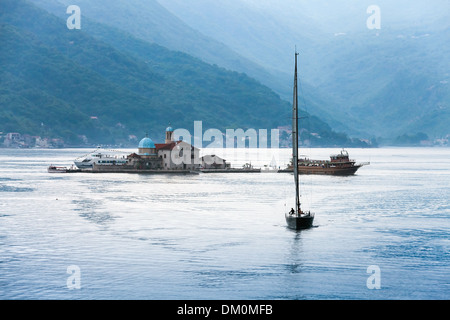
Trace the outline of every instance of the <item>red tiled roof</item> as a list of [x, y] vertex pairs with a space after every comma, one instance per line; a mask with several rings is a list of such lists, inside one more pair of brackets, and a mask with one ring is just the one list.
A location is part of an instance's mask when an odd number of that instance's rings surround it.
[[141, 158], [140, 155], [136, 154], [137, 153], [133, 153], [129, 155], [128, 154], [127, 158]]
[[180, 141], [176, 142], [172, 142], [168, 144], [155, 144], [156, 150], [172, 150]]

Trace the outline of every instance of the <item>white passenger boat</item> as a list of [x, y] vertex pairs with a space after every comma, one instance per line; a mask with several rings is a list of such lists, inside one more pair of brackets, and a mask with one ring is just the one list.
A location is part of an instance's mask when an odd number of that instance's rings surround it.
[[123, 165], [127, 164], [127, 154], [120, 154], [120, 152], [113, 152], [115, 151], [97, 149], [93, 152], [89, 154], [85, 155], [74, 160], [74, 164], [81, 169], [85, 169], [92, 168], [94, 163], [97, 165]]

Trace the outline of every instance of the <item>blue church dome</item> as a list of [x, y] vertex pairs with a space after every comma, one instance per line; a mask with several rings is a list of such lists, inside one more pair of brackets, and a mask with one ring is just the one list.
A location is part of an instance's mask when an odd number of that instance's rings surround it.
[[166, 132], [173, 132], [174, 131], [172, 127], [170, 127], [170, 126], [166, 128]]
[[138, 148], [141, 149], [145, 148], [152, 149], [156, 148], [154, 143], [148, 136], [144, 138], [140, 141]]

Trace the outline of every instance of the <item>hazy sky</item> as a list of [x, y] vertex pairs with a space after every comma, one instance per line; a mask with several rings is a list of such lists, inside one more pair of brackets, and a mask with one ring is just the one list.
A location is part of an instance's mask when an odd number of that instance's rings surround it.
[[199, 14], [209, 14], [221, 8], [225, 10], [235, 9], [245, 11], [247, 6], [274, 17], [287, 21], [306, 16], [316, 22], [314, 23], [329, 32], [350, 31], [355, 31], [359, 28], [364, 28], [367, 17], [367, 8], [372, 5], [377, 5], [381, 10], [384, 27], [408, 27], [426, 26], [437, 23], [444, 27], [449, 27], [450, 1], [446, 0], [341, 0], [222, 0], [157, 0], [163, 5], [176, 13], [181, 14], [176, 7], [189, 7], [186, 13], [195, 11]]

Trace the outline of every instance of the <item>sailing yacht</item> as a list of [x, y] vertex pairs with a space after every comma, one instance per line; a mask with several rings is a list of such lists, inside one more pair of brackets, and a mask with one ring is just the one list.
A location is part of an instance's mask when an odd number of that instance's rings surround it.
[[289, 228], [297, 230], [306, 229], [311, 228], [314, 218], [314, 214], [310, 212], [304, 212], [301, 208], [300, 202], [299, 185], [298, 162], [298, 99], [297, 76], [297, 58], [298, 54], [296, 50], [295, 55], [295, 64], [294, 83], [293, 106], [293, 118], [292, 135], [293, 139], [292, 143], [293, 153], [293, 168], [296, 194], [295, 205], [289, 212], [285, 214], [286, 221]]

